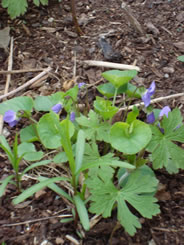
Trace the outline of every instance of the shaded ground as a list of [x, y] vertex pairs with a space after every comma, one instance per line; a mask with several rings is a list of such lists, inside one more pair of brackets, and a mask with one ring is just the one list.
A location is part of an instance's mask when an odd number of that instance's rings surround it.
[[[11, 29], [11, 34], [14, 38], [14, 46], [13, 69], [24, 69], [45, 67], [49, 65], [53, 68], [55, 77], [50, 76], [36, 86], [21, 92], [15, 96], [24, 94], [34, 96], [39, 94], [46, 95], [62, 89], [64, 83], [68, 84], [75, 75], [75, 82], [85, 82], [89, 84], [93, 84], [101, 79], [101, 73], [105, 68], [89, 67], [83, 64], [83, 60], [106, 60], [98, 44], [99, 35], [105, 33], [108, 41], [112, 46], [114, 50], [122, 55], [118, 62], [126, 64], [135, 64], [141, 68], [138, 79], [134, 83], [144, 84], [147, 88], [154, 79], [157, 87], [156, 97], [164, 96], [182, 92], [184, 85], [184, 65], [175, 58], [184, 53], [184, 45], [182, 41], [184, 37], [184, 7], [183, 0], [176, 0], [148, 1], [144, 6], [141, 0], [126, 0], [130, 5], [134, 15], [140, 23], [145, 34], [141, 35], [129, 23], [121, 8], [121, 0], [95, 0], [77, 1], [77, 12], [82, 29], [85, 34], [81, 37], [77, 36], [71, 21], [68, 1], [64, 0], [59, 4], [55, 1], [51, 1], [50, 6], [46, 8], [37, 8], [33, 6], [25, 16], [13, 21], [9, 20], [5, 10], [0, 9], [1, 18], [0, 23], [1, 29], [9, 25]], [[6, 195], [1, 199], [0, 212], [0, 244], [4, 241], [8, 244], [47, 244], [42, 242], [47, 239], [51, 244], [74, 244], [67, 239], [65, 235], [70, 235], [76, 238], [81, 244], [90, 245], [103, 245], [109, 244], [110, 235], [115, 224], [116, 219], [101, 220], [92, 230], [85, 234], [85, 238], [81, 242], [72, 224], [63, 224], [59, 222], [61, 218], [47, 218], [51, 216], [70, 214], [71, 210], [63, 200], [58, 198], [56, 194], [49, 190], [17, 207], [11, 206], [11, 199], [16, 194], [13, 186], [9, 186]], [[112, 244], [147, 245], [161, 244], [180, 245], [184, 244], [184, 171], [176, 175], [170, 175], [162, 171], [156, 173], [162, 184], [158, 197], [162, 213], [151, 220], [141, 218], [142, 227], [133, 238], [126, 234], [122, 228], [116, 231], [113, 237]], [[14, 89], [36, 75], [31, 72], [25, 74], [17, 74], [12, 76], [12, 84], [10, 90]], [[174, 99], [160, 102], [157, 107], [169, 104], [172, 107], [178, 106], [183, 110], [184, 97], [179, 97]], [[0, 177], [6, 175], [11, 169], [4, 155], [0, 153]], [[0, 48], [0, 65], [1, 69], [7, 70], [7, 54]], [[6, 77], [2, 75], [0, 81], [0, 93], [3, 94]], [[25, 187], [35, 183], [33, 179], [25, 179], [24, 183]], [[75, 54], [77, 62], [76, 74], [73, 73]], [[41, 218], [37, 220], [26, 225], [25, 221]], [[92, 94], [96, 94], [95, 85], [91, 89]], [[18, 222], [23, 222], [23, 224], [6, 226]], [[150, 22], [155, 28], [151, 27]]]

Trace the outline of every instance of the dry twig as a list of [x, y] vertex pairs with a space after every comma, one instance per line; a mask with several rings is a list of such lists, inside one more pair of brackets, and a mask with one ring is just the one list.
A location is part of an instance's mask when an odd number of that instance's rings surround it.
[[36, 219], [24, 221], [25, 222], [21, 222], [9, 224], [3, 224], [2, 227], [6, 227], [15, 226], [27, 224], [41, 221], [50, 219], [55, 218], [69, 218], [73, 216], [71, 214], [67, 214], [65, 215], [58, 215], [46, 217]]
[[[184, 93], [176, 93], [178, 94], [168, 95], [170, 96], [161, 97], [151, 100], [150, 104], [158, 103], [158, 102], [168, 99], [179, 97], [184, 96]], [[129, 110], [133, 108], [134, 106], [139, 107], [145, 104], [143, 103], [145, 102], [141, 102], [136, 104], [135, 104], [128, 107], [124, 107], [120, 108], [118, 112], [123, 111], [129, 109]]]
[[1, 100], [18, 92], [24, 89], [32, 84], [42, 77], [47, 73], [49, 73], [52, 69], [53, 68], [49, 67], [47, 68], [35, 77], [30, 80], [21, 86], [10, 92], [4, 95], [0, 96], [0, 100]]
[[137, 66], [124, 64], [109, 62], [100, 61], [90, 60], [84, 60], [86, 61], [82, 61], [86, 64], [90, 66], [93, 66], [104, 67], [118, 69], [124, 70], [128, 69], [126, 70], [135, 70], [140, 71], [140, 68]]
[[39, 68], [37, 69], [25, 69], [15, 70], [5, 71], [1, 70], [0, 73], [1, 74], [17, 74], [21, 73], [34, 72], [39, 72], [45, 70], [45, 68]]

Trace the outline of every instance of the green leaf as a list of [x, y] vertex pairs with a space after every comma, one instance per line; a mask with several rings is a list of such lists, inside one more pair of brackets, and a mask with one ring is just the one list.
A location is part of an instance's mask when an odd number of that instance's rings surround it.
[[78, 174], [79, 173], [87, 169], [88, 169], [100, 166], [105, 166], [120, 167], [128, 169], [135, 169], [135, 166], [132, 165], [127, 162], [121, 161], [117, 158], [113, 156], [115, 154], [111, 153], [109, 153], [105, 155], [96, 159], [92, 160], [91, 162], [87, 159], [85, 157], [84, 162], [84, 163], [80, 169], [78, 170]]
[[8, 150], [6, 151], [12, 154], [12, 152], [10, 147], [5, 137], [3, 136], [5, 135], [0, 135], [0, 142], [4, 147], [5, 148]]
[[34, 4], [39, 7], [40, 5], [40, 3], [44, 5], [48, 5], [48, 0], [33, 0]]
[[27, 1], [28, 0], [2, 0], [2, 4], [3, 8], [8, 8], [8, 14], [10, 15], [11, 19], [13, 19], [19, 16], [24, 14], [26, 11], [28, 6]]
[[83, 115], [77, 118], [76, 119], [77, 123], [82, 126], [85, 133], [86, 140], [87, 139], [91, 139], [95, 137], [96, 139], [97, 140], [102, 141], [109, 142], [109, 138], [110, 124], [106, 122], [100, 122], [99, 115], [97, 114], [92, 110], [89, 111], [88, 117], [84, 116]]
[[79, 195], [75, 195], [73, 198], [76, 206], [77, 212], [79, 216], [81, 223], [84, 229], [87, 231], [90, 229], [90, 224], [87, 210], [83, 201], [80, 197]]
[[180, 61], [184, 62], [184, 55], [180, 56], [179, 56], [176, 58]]
[[127, 116], [126, 123], [130, 124], [134, 121], [135, 121], [139, 114], [139, 112], [138, 108], [134, 106], [131, 112], [129, 112]]
[[[106, 84], [102, 84], [98, 86], [97, 85], [97, 89], [100, 93], [108, 98], [110, 98], [114, 96], [115, 92], [115, 88], [113, 84], [111, 83], [104, 83]], [[129, 84], [126, 84], [118, 88], [117, 94], [121, 94], [125, 92], [127, 89], [127, 85]]]
[[0, 181], [1, 185], [0, 186], [0, 197], [2, 197], [5, 191], [6, 187], [10, 181], [14, 176], [15, 175], [11, 175], [9, 176], [3, 180]]
[[77, 172], [79, 170], [82, 165], [84, 153], [85, 147], [85, 136], [83, 130], [79, 130], [77, 137], [76, 149], [75, 160], [76, 169], [74, 170]]
[[21, 110], [30, 112], [32, 110], [33, 106], [33, 102], [32, 98], [24, 96], [20, 97], [17, 97], [6, 101], [0, 104], [0, 114], [4, 115], [5, 112], [9, 110], [14, 110], [12, 111], [17, 112]]
[[138, 120], [134, 120], [130, 125], [128, 123], [120, 122], [115, 123], [111, 128], [110, 133], [110, 142], [112, 146], [113, 147], [119, 151], [128, 154], [135, 154], [141, 150], [145, 147], [146, 147], [150, 140], [151, 140], [152, 134], [151, 130], [149, 126], [143, 122]]
[[12, 165], [12, 167], [14, 162], [15, 158], [14, 160], [14, 155], [10, 147], [9, 146], [8, 142], [7, 142], [5, 137], [2, 135], [0, 135], [0, 144], [1, 142], [0, 147], [1, 148], [5, 151], [6, 155], [7, 153], [8, 158]]
[[[59, 195], [60, 195], [67, 199], [71, 202], [73, 203], [73, 200], [67, 193], [54, 183], [50, 184], [47, 186], [49, 188]], [[50, 179], [42, 176], [39, 177], [38, 178], [38, 179], [40, 182], [46, 180]]]
[[[138, 218], [128, 209], [127, 202], [138, 211], [143, 217], [150, 218], [154, 215], [159, 214], [159, 206], [154, 202], [158, 201], [153, 196], [157, 188], [158, 181], [155, 177], [144, 173], [146, 172], [142, 170], [142, 166], [134, 171], [129, 175], [128, 180], [122, 189], [118, 190], [113, 183], [110, 175], [106, 173], [106, 177], [104, 170], [98, 170], [97, 176], [91, 176], [87, 179], [86, 183], [89, 190], [91, 194], [90, 200], [92, 201], [89, 211], [96, 214], [101, 215], [105, 218], [111, 216], [111, 213], [115, 205], [117, 205], [117, 215], [118, 219], [121, 224], [130, 235], [134, 235], [136, 231], [136, 228], [142, 228]], [[103, 173], [103, 177], [101, 176]]]
[[42, 160], [44, 161], [37, 162], [32, 164], [25, 169], [24, 170], [21, 175], [22, 176], [27, 172], [32, 169], [36, 167], [47, 165], [52, 161], [50, 160]]
[[111, 105], [112, 103], [113, 102], [109, 101], [97, 96], [95, 101], [94, 102], [94, 107], [99, 113], [103, 118], [105, 120], [112, 118], [116, 113], [117, 113], [118, 109], [117, 107]]
[[30, 125], [20, 130], [20, 136], [21, 142], [30, 142], [39, 141], [38, 136], [36, 134], [36, 124], [32, 125]]
[[70, 97], [75, 101], [77, 100], [78, 93], [79, 89], [78, 86], [74, 86], [74, 87], [69, 89], [65, 94], [65, 97], [69, 96]]
[[59, 116], [55, 113], [53, 112], [49, 112], [51, 113], [48, 113], [43, 116], [42, 116], [37, 125], [37, 128], [40, 139], [44, 146], [49, 149], [56, 149], [61, 146], [61, 136], [59, 132], [61, 129], [59, 120]]
[[19, 157], [23, 156], [24, 159], [28, 161], [33, 161], [40, 160], [43, 156], [43, 152], [41, 151], [37, 152], [34, 145], [35, 144], [24, 142], [18, 145], [18, 153]]
[[23, 201], [31, 196], [38, 191], [47, 186], [55, 182], [60, 181], [67, 181], [68, 179], [69, 178], [61, 177], [55, 177], [50, 179], [49, 179], [41, 182], [32, 186], [24, 191], [17, 197], [13, 200], [13, 204], [15, 205]]
[[146, 89], [144, 87], [140, 87], [138, 88], [134, 85], [130, 83], [128, 83], [127, 90], [125, 92], [129, 97], [140, 98], [141, 98], [141, 96], [145, 93]]
[[64, 163], [68, 161], [68, 158], [65, 152], [60, 152], [56, 155], [55, 156], [53, 160], [54, 163], [59, 164]]
[[112, 83], [116, 88], [120, 88], [119, 87], [126, 84], [133, 78], [137, 75], [137, 71], [133, 70], [129, 71], [131, 70], [123, 71], [115, 70], [111, 70], [109, 71], [103, 72], [102, 75], [105, 79]]
[[64, 97], [65, 93], [63, 92], [58, 92], [49, 96], [37, 96], [34, 102], [34, 108], [38, 111], [50, 111], [53, 106], [59, 103], [61, 103], [63, 106], [64, 101]]
[[[171, 112], [169, 112], [168, 117], [168, 119], [165, 115], [162, 121], [161, 120], [160, 127], [164, 130], [164, 134], [162, 134], [158, 127], [159, 126], [151, 126], [153, 136], [147, 148], [147, 150], [151, 152], [152, 153], [151, 158], [153, 162], [153, 166], [155, 170], [156, 169], [164, 167], [171, 169], [172, 169], [170, 165], [171, 163], [175, 165], [175, 167], [173, 167], [175, 170], [179, 168], [184, 169], [184, 151], [181, 147], [177, 146], [174, 142], [179, 142], [184, 143], [184, 125], [182, 125], [182, 118], [180, 110], [176, 108]], [[181, 126], [178, 128], [176, 127]]]
[[75, 130], [73, 125], [69, 119], [66, 119], [61, 122], [61, 128], [60, 133], [61, 139], [61, 143], [68, 158], [71, 172], [73, 176], [75, 173], [75, 168], [76, 168], [75, 164], [74, 155], [72, 149], [71, 141], [70, 139], [72, 136]]

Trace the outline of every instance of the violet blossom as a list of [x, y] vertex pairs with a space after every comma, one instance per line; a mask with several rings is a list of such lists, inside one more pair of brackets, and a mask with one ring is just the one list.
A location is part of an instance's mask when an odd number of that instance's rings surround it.
[[57, 104], [56, 104], [50, 109], [57, 114], [61, 111], [62, 107], [63, 106], [59, 103]]
[[4, 122], [8, 123], [10, 127], [14, 127], [18, 122], [18, 120], [16, 116], [16, 112], [12, 111], [14, 110], [9, 110], [7, 111], [6, 111], [3, 118]]
[[86, 83], [82, 82], [78, 84], [78, 87], [79, 89], [83, 87]]
[[151, 112], [151, 113], [147, 115], [147, 122], [151, 124], [155, 122], [155, 117], [154, 112]]
[[145, 107], [148, 107], [150, 105], [151, 97], [155, 92], [155, 90], [156, 86], [154, 81], [153, 81], [150, 86], [144, 94], [143, 93], [142, 99], [145, 105]]
[[171, 110], [169, 106], [164, 106], [166, 107], [163, 107], [159, 114], [159, 118], [163, 117], [165, 115], [168, 119], [168, 114]]
[[71, 112], [70, 115], [70, 121], [73, 122], [75, 121], [75, 112]]

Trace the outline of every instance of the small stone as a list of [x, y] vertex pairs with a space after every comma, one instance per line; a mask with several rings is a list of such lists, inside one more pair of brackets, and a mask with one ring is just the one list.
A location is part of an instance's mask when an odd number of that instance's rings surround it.
[[62, 238], [58, 237], [57, 237], [55, 241], [57, 245], [58, 244], [64, 244], [64, 240]]
[[63, 7], [65, 11], [69, 12], [70, 10], [70, 6], [65, 4], [64, 3]]
[[163, 70], [164, 74], [165, 73], [171, 74], [175, 72], [173, 71], [175, 71], [173, 67], [164, 67]]
[[54, 20], [53, 16], [52, 18], [51, 16], [48, 20], [49, 23], [52, 23]]
[[165, 73], [167, 74], [164, 74], [164, 78], [169, 78], [169, 74]]

